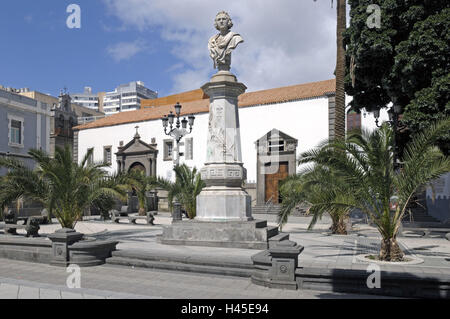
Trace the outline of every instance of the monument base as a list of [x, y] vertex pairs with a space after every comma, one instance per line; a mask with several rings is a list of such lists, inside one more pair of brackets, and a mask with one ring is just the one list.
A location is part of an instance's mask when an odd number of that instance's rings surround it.
[[241, 188], [237, 188], [217, 186], [205, 187], [197, 197], [197, 205], [196, 220], [201, 221], [248, 221], [253, 220], [251, 212], [251, 197]]
[[190, 220], [175, 222], [168, 226], [163, 226], [163, 233], [159, 240], [163, 244], [193, 246], [205, 246], [231, 248], [257, 249], [262, 250], [269, 248], [269, 239], [278, 235], [278, 228], [274, 226], [267, 226], [267, 221], [260, 220], [244, 221], [209, 221]]

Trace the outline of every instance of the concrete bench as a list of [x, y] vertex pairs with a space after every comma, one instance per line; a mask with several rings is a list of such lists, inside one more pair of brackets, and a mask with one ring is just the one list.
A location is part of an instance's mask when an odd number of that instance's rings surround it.
[[31, 217], [27, 218], [26, 223], [21, 225], [17, 224], [17, 220], [18, 220], [13, 212], [9, 211], [4, 218], [5, 224], [3, 228], [6, 235], [17, 235], [17, 229], [23, 229], [27, 232], [26, 237], [39, 237], [38, 232], [40, 228], [39, 223], [39, 219]]
[[136, 224], [136, 220], [145, 220], [146, 224], [149, 224], [154, 225], [153, 220], [154, 222], [154, 217], [153, 212], [147, 212], [145, 216], [132, 215], [128, 215], [127, 213], [126, 217], [123, 212], [121, 213], [115, 210], [111, 210], [113, 211], [110, 211], [111, 215], [111, 220], [116, 223], [119, 223], [120, 220], [128, 220], [131, 224]]
[[43, 209], [40, 215], [30, 216], [22, 217], [20, 216], [16, 217], [16, 222], [13, 223], [15, 223], [19, 221], [22, 221], [24, 225], [28, 223], [28, 221], [30, 218], [36, 220], [40, 225], [43, 224], [51, 224], [51, 220], [49, 217], [49, 215], [46, 209]]
[[431, 233], [439, 233], [443, 234], [444, 237], [448, 238], [450, 233], [450, 228], [425, 228], [411, 227], [413, 228], [406, 227], [408, 228], [403, 228], [401, 231], [401, 235], [404, 236], [406, 232], [410, 231], [413, 232], [418, 233], [423, 237], [429, 237]]

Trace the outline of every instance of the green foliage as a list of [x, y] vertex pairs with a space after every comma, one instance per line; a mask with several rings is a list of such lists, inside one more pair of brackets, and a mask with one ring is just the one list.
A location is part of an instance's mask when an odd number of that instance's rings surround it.
[[[369, 111], [381, 108], [392, 102], [403, 107], [404, 113], [404, 121], [412, 132], [424, 129], [436, 120], [450, 115], [450, 5], [449, 1], [415, 0], [349, 0], [351, 21], [345, 35], [347, 47], [347, 71], [345, 88], [348, 95], [353, 96], [352, 107], [357, 110], [365, 107]], [[381, 28], [369, 28], [366, 23], [370, 13], [365, 12], [371, 3], [381, 6]], [[449, 150], [450, 134], [441, 137], [440, 144], [444, 150]], [[355, 87], [353, 87], [349, 70], [352, 56], [354, 60]]]
[[195, 167], [192, 170], [185, 164], [174, 166], [174, 170], [176, 175], [176, 181], [172, 183], [169, 179], [159, 178], [153, 179], [152, 184], [168, 191], [168, 199], [170, 208], [172, 208], [172, 203], [175, 197], [177, 197], [179, 201], [185, 209], [190, 219], [196, 218], [196, 198], [197, 196], [205, 186], [204, 182], [201, 178], [200, 174]]
[[328, 170], [325, 166], [318, 165], [303, 169], [301, 173], [289, 177], [282, 182], [280, 188], [280, 193], [282, 197], [282, 202], [280, 212], [278, 216], [278, 223], [281, 230], [283, 225], [287, 223], [288, 217], [293, 209], [298, 205], [303, 203], [311, 206], [307, 213], [313, 215], [308, 229], [312, 229], [319, 219], [321, 219], [324, 213], [328, 213], [332, 220], [332, 233], [337, 234], [346, 234], [345, 222], [351, 209], [347, 207], [330, 207], [326, 204], [331, 201], [335, 201], [346, 194], [349, 190], [344, 179], [333, 171]]
[[139, 214], [144, 216], [148, 209], [148, 205], [147, 201], [146, 192], [151, 190], [154, 185], [154, 178], [146, 176], [144, 171], [137, 170], [132, 170], [126, 174], [122, 176], [124, 184], [128, 185], [129, 190], [134, 190], [138, 198], [139, 208]]
[[[303, 153], [299, 163], [315, 163], [319, 168], [323, 168], [339, 178], [327, 178], [334, 186], [330, 188], [330, 195], [322, 196], [320, 202], [309, 201], [314, 211], [337, 211], [341, 209], [359, 209], [368, 215], [377, 228], [383, 238], [380, 256], [381, 260], [396, 260], [401, 259], [403, 254], [395, 241], [401, 221], [414, 194], [429, 182], [450, 171], [450, 158], [446, 156], [435, 146], [438, 138], [450, 130], [450, 117], [445, 119], [432, 125], [416, 135], [406, 146], [402, 160], [403, 166], [399, 172], [394, 171], [392, 146], [393, 142], [393, 132], [391, 127], [385, 123], [379, 130], [372, 132], [352, 133], [344, 140], [336, 140], [326, 143], [319, 148]], [[398, 196], [398, 205], [395, 211], [390, 211], [390, 203], [394, 196]]]
[[41, 150], [30, 150], [29, 154], [36, 163], [36, 169], [31, 170], [18, 160], [0, 158], [0, 165], [10, 170], [0, 181], [0, 202], [3, 207], [24, 196], [42, 203], [49, 213], [57, 218], [62, 227], [73, 229], [82, 216], [84, 210], [94, 203], [106, 202], [113, 197], [123, 198], [126, 194], [114, 178], [109, 176], [103, 168], [109, 165], [102, 163], [88, 163], [88, 157], [92, 154], [88, 152], [80, 164], [74, 162], [71, 153], [70, 148], [67, 144], [64, 149], [56, 148], [54, 159]]

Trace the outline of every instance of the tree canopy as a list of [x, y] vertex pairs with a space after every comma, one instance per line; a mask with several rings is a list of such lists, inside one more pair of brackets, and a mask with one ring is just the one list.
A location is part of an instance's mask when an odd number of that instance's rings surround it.
[[[450, 115], [450, 1], [418, 0], [349, 0], [351, 21], [345, 35], [345, 42], [347, 46], [346, 63], [346, 76], [345, 85], [347, 94], [353, 96], [352, 106], [356, 111], [365, 107], [369, 112], [386, 106], [391, 102], [401, 106], [403, 110], [403, 120], [412, 132], [424, 129], [437, 119]], [[371, 4], [379, 5], [381, 11], [379, 28], [366, 23], [373, 13], [366, 11]], [[440, 143], [448, 152], [450, 148], [450, 134], [446, 134]]]

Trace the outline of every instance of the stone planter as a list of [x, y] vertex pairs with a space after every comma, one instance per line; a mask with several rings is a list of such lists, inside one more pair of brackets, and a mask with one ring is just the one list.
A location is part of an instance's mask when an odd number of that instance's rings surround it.
[[86, 267], [104, 264], [106, 258], [111, 257], [111, 252], [116, 250], [117, 241], [98, 241], [94, 239], [84, 238], [84, 235], [71, 229], [63, 228], [48, 236], [52, 243], [52, 256], [51, 265], [66, 267], [71, 264], [76, 264], [81, 267]]

